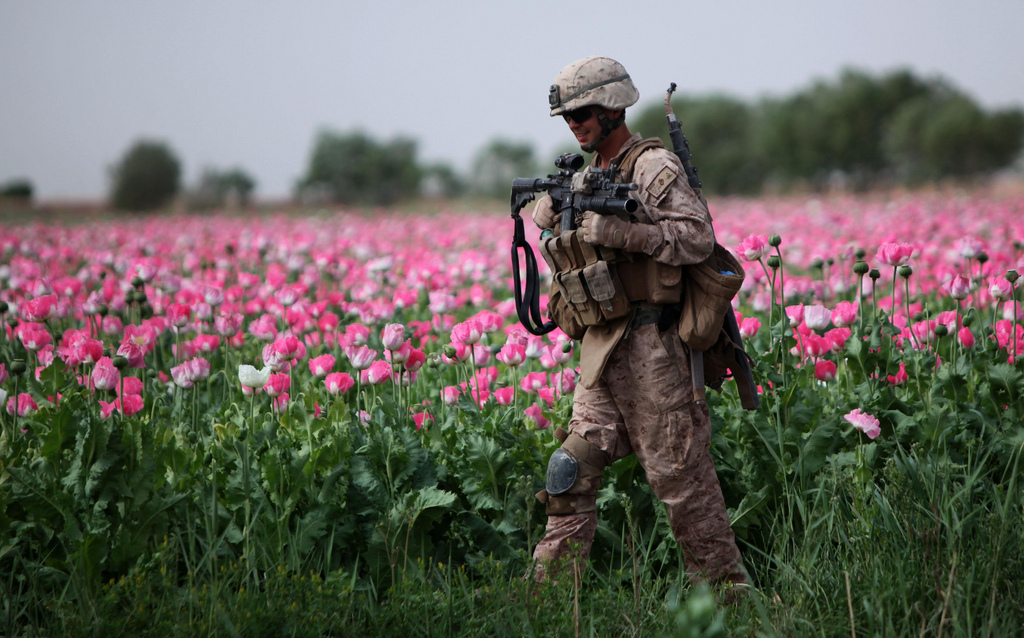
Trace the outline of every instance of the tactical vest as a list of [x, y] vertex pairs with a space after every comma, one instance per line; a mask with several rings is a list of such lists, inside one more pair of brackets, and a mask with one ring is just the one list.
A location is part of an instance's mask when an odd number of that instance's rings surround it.
[[[682, 267], [663, 264], [642, 253], [628, 253], [622, 250], [588, 244], [583, 238], [582, 229], [576, 229], [542, 239], [538, 246], [554, 277], [549, 291], [548, 314], [570, 338], [580, 339], [588, 326], [600, 325], [630, 315], [635, 303], [644, 302], [657, 305], [676, 304], [682, 299]], [[636, 161], [646, 150], [665, 147], [659, 138], [647, 138], [628, 150], [618, 167], [618, 181], [631, 182]], [[635, 223], [652, 223], [642, 207], [631, 220]]]

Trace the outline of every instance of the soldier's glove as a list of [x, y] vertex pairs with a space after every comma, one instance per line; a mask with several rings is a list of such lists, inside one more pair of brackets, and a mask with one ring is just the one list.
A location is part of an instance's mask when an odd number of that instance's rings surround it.
[[560, 217], [560, 213], [554, 209], [552, 197], [545, 195], [538, 199], [533, 211], [533, 221], [542, 231], [554, 228]]
[[623, 249], [629, 252], [646, 252], [645, 248], [652, 231], [658, 229], [653, 225], [627, 222], [613, 215], [601, 215], [588, 211], [584, 215], [581, 225], [584, 240], [591, 244]]

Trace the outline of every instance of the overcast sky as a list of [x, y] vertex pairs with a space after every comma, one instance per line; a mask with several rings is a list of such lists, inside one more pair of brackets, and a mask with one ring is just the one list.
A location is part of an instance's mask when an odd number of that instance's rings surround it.
[[315, 134], [323, 126], [346, 132], [359, 127], [381, 140], [400, 134], [419, 140], [419, 159], [448, 161], [463, 171], [483, 144], [496, 137], [532, 141], [543, 159], [571, 141], [563, 122], [547, 115], [547, 90], [556, 73], [569, 62], [596, 53], [622, 61], [640, 90], [642, 103], [661, 99], [670, 81], [689, 93], [725, 92], [746, 99], [785, 94], [849, 66], [878, 73], [906, 67], [923, 76], [942, 75], [986, 107], [1024, 106], [1024, 0], [701, 1], [567, 2], [544, 0], [513, 2], [334, 1], [180, 0], [172, 1], [0, 0], [0, 182], [27, 176], [43, 198], [101, 196], [108, 190], [108, 169], [137, 137], [165, 139], [184, 162], [186, 182], [192, 183], [203, 166], [241, 166], [257, 179], [259, 196], [285, 195], [304, 170]]

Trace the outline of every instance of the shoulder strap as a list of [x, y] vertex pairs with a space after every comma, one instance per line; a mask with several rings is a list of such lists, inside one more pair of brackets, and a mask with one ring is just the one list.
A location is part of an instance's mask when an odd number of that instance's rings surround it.
[[618, 166], [618, 179], [623, 182], [627, 182], [632, 181], [633, 173], [636, 162], [643, 153], [653, 148], [665, 148], [664, 144], [660, 138], [656, 137], [652, 137], [644, 139], [628, 150]]

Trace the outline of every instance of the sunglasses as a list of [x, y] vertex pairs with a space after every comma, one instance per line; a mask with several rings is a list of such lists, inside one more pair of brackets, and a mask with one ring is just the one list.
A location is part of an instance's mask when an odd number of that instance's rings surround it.
[[588, 106], [571, 111], [566, 112], [562, 114], [564, 119], [568, 123], [570, 119], [577, 124], [581, 124], [589, 120], [594, 114], [592, 107]]

